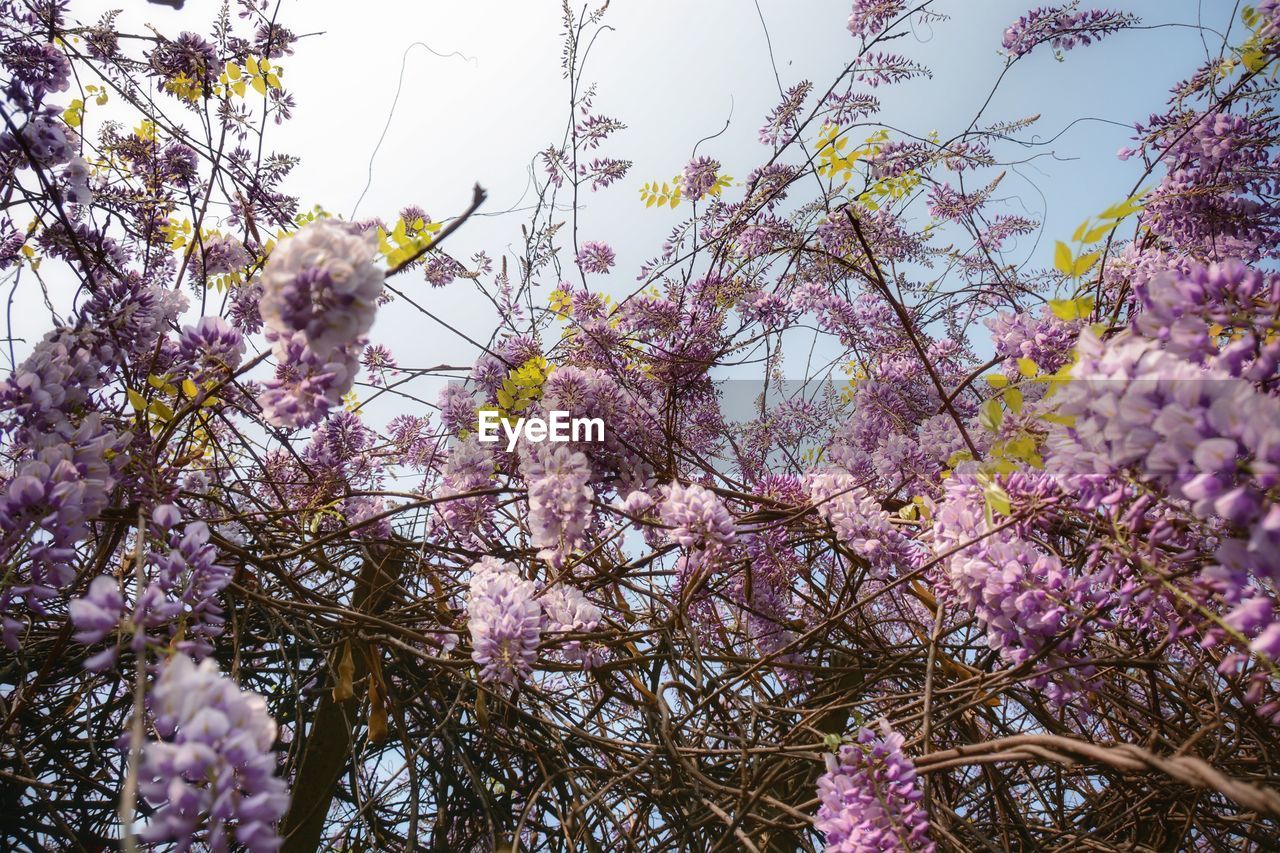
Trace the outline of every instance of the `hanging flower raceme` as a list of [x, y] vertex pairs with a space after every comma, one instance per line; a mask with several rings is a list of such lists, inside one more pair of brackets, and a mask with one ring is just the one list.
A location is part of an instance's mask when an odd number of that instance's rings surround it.
[[275, 825], [289, 807], [287, 784], [276, 775], [276, 758], [271, 749], [276, 737], [276, 726], [261, 695], [243, 690], [219, 672], [211, 658], [197, 665], [180, 653], [164, 663], [149, 696], [156, 731], [162, 739], [145, 744], [139, 769], [139, 791], [156, 810], [142, 834], [154, 842], [176, 842], [182, 850], [200, 839], [213, 851], [226, 851], [234, 840], [252, 853], [276, 851], [282, 842]]
[[718, 161], [706, 156], [692, 159], [686, 166], [683, 172], [681, 189], [686, 197], [695, 201], [700, 199], [716, 186], [718, 175], [721, 165]]
[[1087, 45], [1117, 31], [1133, 26], [1140, 21], [1136, 15], [1101, 9], [1079, 11], [1079, 0], [1057, 7], [1044, 7], [1032, 10], [1020, 18], [1005, 31], [1003, 45], [1006, 52], [1013, 57], [1022, 56], [1044, 42], [1051, 41], [1055, 50], [1066, 51], [1078, 45]]
[[[561, 583], [544, 591], [539, 600], [544, 616], [544, 633], [586, 633], [596, 630], [602, 619], [601, 609], [591, 602], [576, 588]], [[568, 661], [581, 662], [583, 669], [591, 669], [604, 660], [605, 650], [589, 647], [582, 640], [568, 640], [560, 650]]]
[[718, 496], [708, 489], [695, 483], [685, 487], [676, 482], [664, 488], [665, 497], [659, 510], [661, 522], [671, 528], [671, 539], [686, 549], [709, 548], [732, 544], [736, 535], [733, 517]]
[[877, 35], [897, 16], [901, 13], [906, 4], [901, 0], [855, 0], [846, 27], [852, 35], [867, 38]]
[[482, 682], [514, 685], [528, 676], [537, 657], [537, 648], [541, 634], [541, 610], [532, 582], [522, 579], [511, 564], [487, 556], [473, 566], [467, 599], [468, 627], [472, 641], [472, 659], [480, 668], [479, 677]]
[[1059, 402], [1059, 415], [1074, 419], [1071, 427], [1051, 434], [1049, 468], [1061, 476], [1096, 480], [1126, 473], [1187, 502], [1192, 516], [1215, 525], [1213, 563], [1201, 576], [1231, 609], [1225, 623], [1247, 625], [1249, 634], [1259, 632], [1253, 647], [1271, 656], [1280, 655], [1280, 628], [1271, 628], [1271, 618], [1259, 619], [1255, 582], [1280, 578], [1280, 504], [1275, 497], [1280, 478], [1280, 442], [1276, 441], [1275, 424], [1280, 423], [1280, 399], [1217, 367], [1201, 367], [1159, 347], [1158, 342], [1125, 333], [1103, 342], [1087, 331], [1079, 340], [1079, 358]]
[[445, 525], [457, 535], [466, 539], [487, 525], [495, 505], [495, 495], [469, 495], [468, 493], [493, 487], [495, 464], [492, 453], [472, 435], [453, 446], [443, 468], [443, 477], [434, 495], [438, 502], [440, 517]]
[[[78, 631], [76, 640], [87, 645], [99, 642], [119, 628], [133, 633], [132, 649], [140, 655], [149, 642], [162, 646], [181, 636], [176, 648], [201, 660], [212, 652], [212, 643], [223, 632], [224, 618], [219, 596], [232, 579], [231, 568], [218, 562], [216, 548], [209, 543], [211, 532], [204, 521], [191, 522], [180, 529], [181, 513], [173, 504], [157, 506], [152, 513], [153, 536], [168, 545], [168, 549], [148, 551], [145, 564], [146, 583], [136, 601], [127, 606], [115, 577], [103, 576], [93, 579], [85, 596], [70, 601], [69, 614]], [[99, 672], [114, 663], [118, 647], [112, 646], [86, 660], [85, 669]]]
[[354, 380], [365, 335], [372, 326], [384, 277], [374, 263], [375, 235], [334, 220], [317, 220], [283, 241], [273, 251], [263, 271], [260, 313], [278, 363], [276, 378], [269, 381], [261, 402], [270, 421], [278, 425], [294, 427], [314, 424], [349, 391]]
[[532, 543], [541, 549], [538, 554], [539, 558], [548, 560], [553, 567], [560, 567], [565, 555], [580, 544], [590, 519], [592, 492], [588, 484], [592, 471], [585, 455], [561, 445], [542, 444], [525, 451], [521, 472], [528, 486], [529, 520]]
[[816, 829], [824, 834], [828, 853], [871, 853], [875, 851], [914, 851], [932, 853], [936, 846], [928, 840], [928, 816], [921, 804], [923, 793], [913, 763], [901, 752], [905, 738], [882, 721], [880, 736], [866, 728], [860, 729], [855, 743], [842, 745], [837, 755], [826, 755], [827, 772], [818, 779], [818, 796], [821, 802], [814, 824]]
[[912, 570], [918, 563], [920, 551], [906, 536], [894, 528], [886, 511], [853, 476], [844, 471], [830, 470], [810, 476], [809, 489], [819, 516], [831, 524], [842, 543], [869, 562], [874, 572], [882, 578]]
[[577, 263], [582, 270], [587, 273], [608, 274], [615, 263], [615, 254], [612, 248], [604, 242], [593, 241], [584, 243], [576, 257]]

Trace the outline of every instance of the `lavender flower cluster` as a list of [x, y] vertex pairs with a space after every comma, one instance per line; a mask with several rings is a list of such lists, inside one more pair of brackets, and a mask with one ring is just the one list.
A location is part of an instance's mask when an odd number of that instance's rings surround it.
[[928, 838], [928, 816], [921, 804], [923, 794], [913, 763], [902, 751], [905, 738], [882, 721], [880, 735], [866, 728], [860, 729], [853, 744], [841, 744], [837, 754], [826, 756], [827, 772], [819, 778], [817, 787], [820, 804], [813, 826], [825, 836], [828, 853], [866, 853], [870, 851], [911, 851], [931, 853], [936, 847]]
[[358, 358], [374, 319], [384, 277], [373, 262], [373, 235], [334, 220], [317, 220], [280, 243], [273, 251], [263, 271], [260, 311], [276, 356], [277, 371], [260, 400], [269, 421], [280, 426], [297, 427], [316, 424], [350, 389], [358, 369]]
[[198, 665], [180, 653], [164, 663], [149, 695], [155, 729], [162, 739], [145, 744], [139, 773], [139, 791], [156, 810], [142, 834], [153, 842], [175, 842], [180, 850], [190, 849], [202, 824], [200, 840], [213, 851], [230, 850], [233, 840], [252, 853], [272, 853], [283, 843], [275, 825], [289, 807], [289, 796], [285, 781], [276, 775], [276, 759], [272, 750], [277, 730], [261, 696], [243, 690], [219, 672], [209, 658]]

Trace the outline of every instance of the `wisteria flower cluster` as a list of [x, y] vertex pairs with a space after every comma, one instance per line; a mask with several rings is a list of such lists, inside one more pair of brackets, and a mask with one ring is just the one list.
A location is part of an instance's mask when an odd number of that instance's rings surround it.
[[277, 760], [272, 750], [278, 732], [261, 696], [244, 692], [219, 672], [211, 659], [197, 665], [180, 653], [164, 664], [150, 694], [155, 729], [162, 739], [146, 743], [139, 772], [139, 791], [157, 809], [142, 834], [152, 841], [175, 841], [182, 849], [190, 846], [198, 829], [205, 824], [202, 840], [213, 850], [230, 850], [232, 838], [248, 851], [275, 851], [282, 843], [275, 826], [288, 807], [289, 797], [285, 781], [276, 775]]

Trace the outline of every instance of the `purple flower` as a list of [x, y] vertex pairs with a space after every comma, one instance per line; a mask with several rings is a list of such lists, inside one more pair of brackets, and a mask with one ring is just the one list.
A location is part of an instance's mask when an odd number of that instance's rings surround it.
[[879, 34], [893, 19], [899, 15], [906, 4], [903, 0], [855, 0], [847, 25], [849, 31], [854, 37], [869, 38]]
[[699, 484], [691, 484], [686, 487], [676, 482], [664, 488], [664, 498], [660, 510], [661, 522], [671, 528], [671, 539], [687, 549], [698, 547], [704, 548], [732, 544], [736, 535], [734, 519], [717, 495]]
[[[548, 633], [588, 633], [596, 630], [601, 623], [602, 615], [599, 607], [587, 600], [580, 590], [562, 583], [544, 591], [539, 599], [544, 616], [543, 632]], [[561, 650], [566, 660], [581, 662], [584, 669], [591, 669], [603, 660], [601, 650], [589, 648], [577, 639], [565, 643]]]
[[810, 475], [809, 490], [819, 516], [831, 524], [841, 542], [866, 559], [878, 576], [889, 577], [909, 571], [919, 563], [919, 549], [904, 535], [893, 527], [888, 514], [855, 477], [844, 471], [831, 470]]
[[281, 242], [272, 252], [262, 273], [263, 292], [260, 309], [265, 326], [281, 336], [299, 334], [309, 349], [321, 359], [327, 359], [337, 351], [349, 348], [372, 327], [384, 276], [373, 263], [374, 239], [373, 234], [356, 232], [348, 225], [332, 220], [317, 220]]
[[495, 505], [494, 495], [471, 495], [467, 493], [492, 487], [495, 470], [494, 459], [489, 450], [479, 443], [474, 434], [454, 444], [443, 469], [441, 483], [435, 494], [444, 524], [459, 536], [468, 537], [486, 525]]
[[78, 630], [75, 640], [86, 645], [98, 642], [115, 630], [125, 611], [124, 601], [119, 589], [119, 582], [111, 576], [99, 576], [92, 581], [86, 596], [72, 600], [69, 604], [69, 616]]
[[520, 578], [513, 566], [490, 557], [474, 564], [467, 598], [468, 624], [473, 646], [472, 659], [480, 667], [479, 680], [514, 685], [529, 675], [535, 661], [541, 633], [541, 608], [534, 596], [534, 584]]
[[218, 235], [200, 243], [193, 255], [193, 260], [200, 265], [202, 278], [206, 278], [243, 271], [253, 261], [250, 253], [238, 239], [227, 235]]
[[855, 743], [841, 745], [838, 754], [826, 756], [827, 772], [819, 778], [817, 788], [820, 806], [813, 826], [826, 837], [827, 850], [839, 853], [861, 853], [865, 851], [917, 851], [932, 853], [936, 846], [928, 840], [928, 817], [921, 803], [923, 793], [913, 764], [902, 752], [904, 737], [882, 721], [880, 736], [865, 728], [859, 730]]
[[145, 744], [139, 771], [139, 791], [156, 810], [142, 834], [150, 842], [174, 841], [184, 848], [198, 838], [215, 850], [228, 849], [233, 831], [235, 839], [252, 853], [276, 851], [282, 842], [274, 826], [288, 808], [289, 797], [285, 781], [276, 775], [276, 759], [271, 749], [276, 737], [276, 726], [259, 694], [244, 691], [219, 672], [211, 658], [197, 665], [181, 653], [166, 661], [148, 696], [157, 732], [163, 739]]
[[1036, 8], [1023, 16], [1005, 31], [1003, 45], [1005, 51], [1014, 57], [1025, 55], [1040, 44], [1050, 40], [1056, 50], [1067, 51], [1078, 45], [1090, 45], [1093, 41], [1139, 23], [1139, 17], [1130, 14], [1100, 9], [1078, 11], [1079, 0], [1061, 6]]
[[548, 560], [553, 567], [559, 567], [565, 556], [580, 544], [590, 518], [592, 491], [587, 484], [592, 476], [590, 466], [584, 453], [574, 451], [562, 444], [542, 444], [525, 450], [521, 468], [528, 490], [529, 522], [532, 544], [540, 549], [539, 558]]
[[576, 256], [576, 260], [580, 268], [585, 272], [589, 273], [608, 274], [615, 263], [615, 253], [606, 243], [593, 241], [584, 243]]
[[242, 359], [246, 346], [242, 334], [218, 316], [207, 316], [200, 319], [195, 326], [185, 326], [179, 341], [179, 349], [183, 360], [195, 367], [197, 374], [211, 378], [221, 377], [234, 373]]
[[682, 192], [688, 198], [695, 201], [700, 199], [715, 187], [721, 165], [717, 160], [704, 156], [690, 161], [685, 167], [682, 177]]

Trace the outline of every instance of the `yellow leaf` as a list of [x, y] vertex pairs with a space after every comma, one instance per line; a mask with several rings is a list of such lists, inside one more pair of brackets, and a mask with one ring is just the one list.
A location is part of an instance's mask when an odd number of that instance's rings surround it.
[[241, 68], [235, 62], [227, 62], [225, 68], [227, 76], [232, 80], [236, 80], [240, 79], [242, 72]]
[[1091, 252], [1076, 259], [1073, 265], [1070, 273], [1072, 277], [1080, 277], [1095, 265], [1102, 252]]
[[1106, 224], [1093, 229], [1089, 231], [1083, 236], [1082, 241], [1087, 244], [1097, 242], [1110, 233], [1115, 226], [1114, 225]]
[[1016, 414], [1020, 412], [1023, 404], [1023, 395], [1020, 389], [1016, 387], [1007, 387], [1002, 394], [1004, 400], [1010, 411]]
[[984, 495], [988, 506], [995, 512], [1005, 516], [1012, 515], [1010, 495], [997, 483], [993, 481], [984, 486]]
[[140, 412], [145, 410], [147, 406], [146, 399], [137, 391], [133, 389], [127, 388], [126, 392], [128, 400], [131, 405], [136, 411]]
[[181, 387], [185, 395], [193, 399], [198, 396], [199, 392], [198, 387], [191, 379], [187, 378], [183, 379]]
[[252, 80], [252, 87], [260, 94], [265, 96], [267, 92], [267, 85], [263, 77], [259, 76], [255, 76]]
[[1055, 251], [1055, 265], [1056, 269], [1064, 274], [1068, 275], [1072, 275], [1073, 261], [1072, 252], [1065, 242], [1057, 241]]
[[240, 79], [233, 83], [231, 88], [237, 95], [243, 97], [246, 91], [246, 83], [244, 79]]
[[259, 75], [259, 65], [255, 57], [250, 55], [247, 59], [246, 66], [247, 69], [251, 75]]
[[1076, 299], [1051, 299], [1048, 303], [1053, 314], [1060, 319], [1068, 322], [1081, 319], [1093, 311], [1094, 300], [1092, 296], [1086, 296]]
[[1003, 418], [1003, 412], [999, 400], [994, 398], [982, 404], [979, 411], [979, 421], [982, 426], [992, 432], [998, 432], [1000, 428]]
[[1035, 361], [1029, 358], [1023, 358], [1021, 357], [1017, 359], [1017, 364], [1019, 372], [1023, 377], [1030, 378], [1035, 377], [1039, 370], [1038, 366]]
[[986, 381], [994, 388], [1001, 388], [1007, 385], [1009, 381], [1008, 377], [1007, 377], [1002, 374], [990, 374], [985, 377]]

